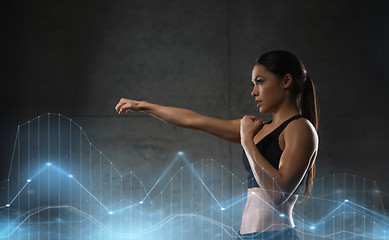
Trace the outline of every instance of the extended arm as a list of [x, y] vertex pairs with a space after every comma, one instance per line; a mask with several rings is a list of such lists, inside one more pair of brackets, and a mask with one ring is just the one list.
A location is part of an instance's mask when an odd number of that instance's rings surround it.
[[144, 101], [138, 101], [122, 98], [115, 108], [121, 114], [129, 111], [142, 111], [151, 115], [170, 125], [202, 131], [208, 134], [233, 143], [240, 144], [240, 119], [230, 120], [225, 120], [203, 115], [188, 109], [166, 106], [155, 104]]

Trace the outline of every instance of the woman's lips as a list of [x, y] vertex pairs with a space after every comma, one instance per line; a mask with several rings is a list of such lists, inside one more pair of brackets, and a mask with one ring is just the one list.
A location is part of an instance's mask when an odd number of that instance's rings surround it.
[[262, 102], [258, 102], [257, 105], [258, 108], [260, 106]]

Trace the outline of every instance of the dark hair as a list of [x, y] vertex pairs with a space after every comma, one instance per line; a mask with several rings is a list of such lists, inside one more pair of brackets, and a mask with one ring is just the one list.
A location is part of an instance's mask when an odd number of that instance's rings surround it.
[[[264, 53], [260, 57], [256, 59], [254, 65], [258, 65], [259, 64], [263, 66], [269, 71], [281, 78], [287, 74], [291, 74], [293, 79], [291, 88], [292, 96], [296, 97], [298, 104], [300, 114], [307, 119], [314, 125], [316, 132], [318, 132], [318, 105], [316, 95], [315, 86], [304, 65], [294, 54], [284, 50], [276, 50]], [[303, 199], [303, 203], [305, 203], [309, 196], [312, 190], [316, 165], [315, 162], [308, 171], [307, 180], [305, 186], [305, 191]]]

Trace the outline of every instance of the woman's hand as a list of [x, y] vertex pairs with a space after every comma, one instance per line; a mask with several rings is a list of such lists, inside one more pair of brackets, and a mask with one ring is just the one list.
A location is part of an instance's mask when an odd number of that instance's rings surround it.
[[132, 111], [141, 111], [141, 104], [145, 101], [137, 101], [124, 98], [121, 98], [119, 102], [116, 106], [115, 108], [118, 113], [120, 114], [124, 114], [128, 112], [129, 110]]
[[262, 127], [263, 125], [263, 121], [255, 116], [244, 115], [240, 122], [240, 129], [241, 139], [244, 140], [253, 140], [254, 137], [259, 131]]

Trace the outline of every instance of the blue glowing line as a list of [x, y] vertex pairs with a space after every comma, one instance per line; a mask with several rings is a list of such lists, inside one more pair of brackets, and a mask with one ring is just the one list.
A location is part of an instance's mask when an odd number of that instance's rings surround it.
[[178, 159], [176, 156], [169, 164], [161, 174], [159, 178], [154, 185], [150, 190], [145, 196], [142, 200], [142, 202], [146, 199], [155, 187], [160, 181], [165, 175], [166, 177], [167, 172], [172, 168], [174, 164]]
[[10, 204], [12, 204], [14, 201], [20, 194], [29, 183], [25, 183], [24, 185], [15, 196], [9, 203]]
[[185, 157], [183, 157], [183, 159], [187, 165], [191, 169], [193, 173], [207, 190], [215, 201], [216, 201], [219, 206], [222, 207], [219, 202], [213, 194], [206, 185], [197, 172], [193, 167], [194, 166], [190, 164], [188, 159]]
[[92, 197], [105, 209], [108, 211], [110, 210], [100, 201], [88, 190], [78, 181], [73, 177], [72, 178], [73, 182], [74, 181], [83, 189]]
[[[94, 196], [81, 184], [76, 180], [75, 180], [82, 188], [96, 200], [101, 203], [102, 206], [105, 207], [106, 210], [108, 210], [108, 208], [106, 208], [104, 204], [103, 204]], [[68, 174], [60, 169], [53, 165], [49, 168], [57, 170], [59, 173], [66, 174], [68, 176], [72, 174]], [[11, 203], [15, 200], [17, 196], [19, 196], [22, 191], [26, 186], [29, 183], [26, 183], [15, 197], [12, 201]], [[332, 212], [334, 212], [347, 202], [347, 201], [342, 201], [340, 205], [335, 208]], [[353, 203], [349, 201], [348, 202], [351, 203], [359, 207], [360, 207], [360, 206]], [[47, 169], [47, 167], [43, 167], [43, 169]], [[368, 210], [368, 209], [361, 207], [361, 208]], [[242, 199], [238, 201], [236, 202], [242, 201]], [[224, 207], [225, 210], [228, 207]], [[191, 166], [194, 164], [190, 164]], [[7, 204], [8, 206], [10, 205], [8, 204]], [[41, 172], [43, 171], [38, 171]], [[358, 209], [357, 211], [359, 212]], [[369, 211], [372, 212], [374, 211]], [[220, 204], [219, 205], [220, 207]]]

